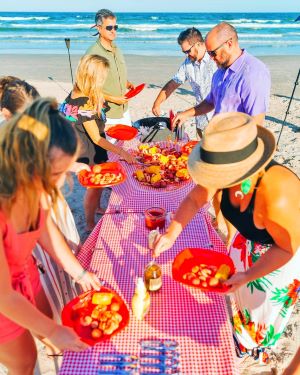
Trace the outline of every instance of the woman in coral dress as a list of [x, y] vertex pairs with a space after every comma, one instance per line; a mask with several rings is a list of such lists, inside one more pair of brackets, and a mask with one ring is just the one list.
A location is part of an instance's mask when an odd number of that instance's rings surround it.
[[49, 196], [54, 206], [57, 195], [56, 184], [76, 159], [78, 150], [78, 142], [74, 130], [55, 108], [51, 100], [39, 99], [21, 114], [14, 117], [0, 128], [0, 262], [1, 266], [0, 281], [0, 362], [8, 368], [9, 373], [16, 375], [33, 374], [37, 354], [33, 336], [51, 344], [61, 350], [68, 349], [78, 351], [87, 348], [74, 331], [69, 328], [58, 325], [51, 317], [52, 313], [40, 283], [38, 271], [32, 255], [32, 251], [37, 241], [42, 245], [53, 258], [63, 266], [64, 270], [86, 290], [94, 288], [99, 290], [100, 284], [97, 276], [84, 270], [75, 257], [51, 218], [50, 213]]

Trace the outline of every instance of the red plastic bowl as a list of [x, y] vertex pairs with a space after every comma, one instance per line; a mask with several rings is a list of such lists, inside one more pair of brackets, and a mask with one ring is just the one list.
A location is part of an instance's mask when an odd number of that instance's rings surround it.
[[126, 179], [126, 173], [123, 167], [120, 163], [116, 162], [108, 162], [106, 163], [98, 164], [98, 165], [101, 169], [100, 173], [94, 173], [94, 175], [99, 174], [103, 175], [106, 173], [112, 173], [117, 174], [121, 173], [122, 176], [120, 180], [115, 182], [107, 183], [96, 184], [89, 182], [89, 178], [93, 176], [89, 174], [94, 172], [83, 170], [78, 173], [78, 179], [81, 185], [85, 187], [94, 188], [101, 188], [110, 186], [114, 186], [124, 182]]
[[118, 125], [112, 127], [107, 130], [106, 134], [111, 137], [120, 140], [130, 140], [134, 138], [138, 134], [138, 130], [135, 128], [130, 126], [118, 124]]
[[145, 83], [141, 84], [137, 86], [133, 89], [132, 89], [125, 94], [125, 96], [128, 100], [129, 99], [135, 96], [141, 92], [144, 88], [145, 87]]
[[[89, 315], [92, 311], [96, 305], [93, 305], [91, 302], [93, 294], [100, 291], [85, 292], [72, 300], [63, 308], [61, 316], [63, 325], [73, 328], [80, 338], [84, 342], [91, 346], [95, 345], [97, 343], [108, 339], [122, 330], [128, 325], [129, 321], [129, 312], [127, 307], [125, 303], [119, 295], [114, 291], [110, 289], [102, 286], [100, 292], [110, 293], [114, 294], [112, 302], [118, 302], [120, 305], [120, 310], [118, 311], [122, 316], [122, 320], [120, 323], [118, 328], [110, 335], [104, 335], [97, 339], [93, 339], [91, 335], [91, 331], [90, 327], [85, 327], [81, 325], [79, 321], [81, 316]], [[86, 297], [88, 300], [87, 305], [75, 310], [71, 307], [80, 302], [80, 299], [84, 299]]]
[[187, 154], [189, 155], [194, 146], [199, 142], [197, 141], [190, 141], [188, 142], [184, 145], [182, 146], [181, 151], [182, 153]]
[[230, 273], [229, 277], [235, 273], [235, 268], [232, 259], [227, 255], [222, 253], [207, 249], [197, 248], [188, 248], [181, 251], [175, 258], [172, 265], [172, 275], [174, 280], [192, 287], [199, 288], [204, 291], [223, 292], [227, 291], [229, 288], [223, 284], [221, 287], [214, 287], [208, 286], [204, 288], [204, 287], [192, 284], [192, 282], [186, 279], [183, 279], [183, 275], [190, 272], [193, 267], [200, 264], [212, 265], [218, 267], [224, 264], [228, 265], [230, 268]]

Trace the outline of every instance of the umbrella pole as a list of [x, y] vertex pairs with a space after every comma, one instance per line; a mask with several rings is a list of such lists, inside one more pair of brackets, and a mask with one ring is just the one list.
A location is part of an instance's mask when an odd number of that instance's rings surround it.
[[289, 111], [294, 95], [296, 88], [299, 83], [300, 72], [300, 68], [298, 72], [298, 73], [294, 86], [291, 97], [290, 98], [286, 113], [285, 114], [285, 115], [281, 128], [278, 138], [276, 146], [278, 150], [278, 147], [281, 135], [286, 122], [286, 119], [289, 113]]
[[65, 42], [68, 53], [69, 62], [70, 70], [71, 75], [72, 85], [74, 84], [73, 80], [73, 76], [72, 67], [70, 55], [70, 38], [65, 38]]

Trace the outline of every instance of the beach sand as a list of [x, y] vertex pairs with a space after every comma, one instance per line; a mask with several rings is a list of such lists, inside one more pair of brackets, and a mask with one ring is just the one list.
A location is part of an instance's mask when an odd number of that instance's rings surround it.
[[[71, 88], [69, 64], [67, 55], [57, 55], [53, 56], [41, 55], [1, 55], [0, 70], [0, 75], [14, 75], [26, 80], [36, 86], [42, 96], [55, 96], [59, 102], [64, 99]], [[126, 56], [128, 71], [128, 79], [136, 85], [145, 82], [148, 86], [139, 95], [130, 101], [130, 113], [133, 121], [146, 117], [152, 117], [151, 109], [153, 102], [160, 89], [173, 75], [182, 61], [181, 57], [157, 57], [135, 56]], [[300, 68], [299, 56], [269, 56], [261, 58], [270, 69], [272, 80], [272, 85], [269, 111], [266, 118], [266, 127], [272, 130], [277, 138], [278, 137], [298, 72]], [[271, 353], [271, 364], [261, 366], [250, 358], [238, 363], [242, 374], [280, 374], [300, 344], [300, 303], [298, 302], [284, 335], [279, 341], [277, 348]], [[300, 90], [299, 85], [295, 93], [281, 138], [276, 156], [276, 160], [291, 168], [300, 177]], [[84, 217], [82, 205], [82, 201], [85, 190], [75, 180], [73, 191], [67, 195], [67, 199], [74, 215], [81, 238], [84, 239]], [[175, 112], [189, 107], [195, 102], [189, 85], [183, 85], [168, 100], [162, 107], [162, 112], [168, 113], [171, 108]], [[44, 348], [39, 344], [39, 360], [36, 374], [51, 375], [55, 374], [61, 358], [55, 361], [46, 357]], [[195, 125], [190, 121], [185, 128], [191, 137], [195, 137]], [[102, 207], [106, 205], [109, 198], [110, 190], [106, 188], [102, 198]], [[73, 71], [74, 71], [80, 56], [72, 56]], [[5, 374], [4, 370], [0, 368], [0, 374]], [[48, 80], [49, 76], [58, 82]]]

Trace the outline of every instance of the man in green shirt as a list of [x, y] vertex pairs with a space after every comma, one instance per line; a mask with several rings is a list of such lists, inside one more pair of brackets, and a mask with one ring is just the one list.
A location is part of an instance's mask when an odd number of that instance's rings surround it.
[[131, 121], [128, 106], [128, 99], [126, 99], [125, 94], [128, 90], [134, 88], [133, 84], [127, 80], [127, 72], [125, 60], [121, 51], [113, 41], [114, 41], [117, 35], [117, 31], [118, 27], [117, 23], [117, 19], [114, 13], [106, 9], [100, 9], [95, 16], [95, 27], [98, 31], [96, 35], [100, 35], [97, 40], [85, 53], [90, 55], [93, 54], [102, 56], [108, 59], [110, 67], [107, 78], [103, 87], [103, 93], [109, 109], [106, 113], [107, 118], [106, 125], [107, 130], [111, 125], [120, 124], [131, 125]]

